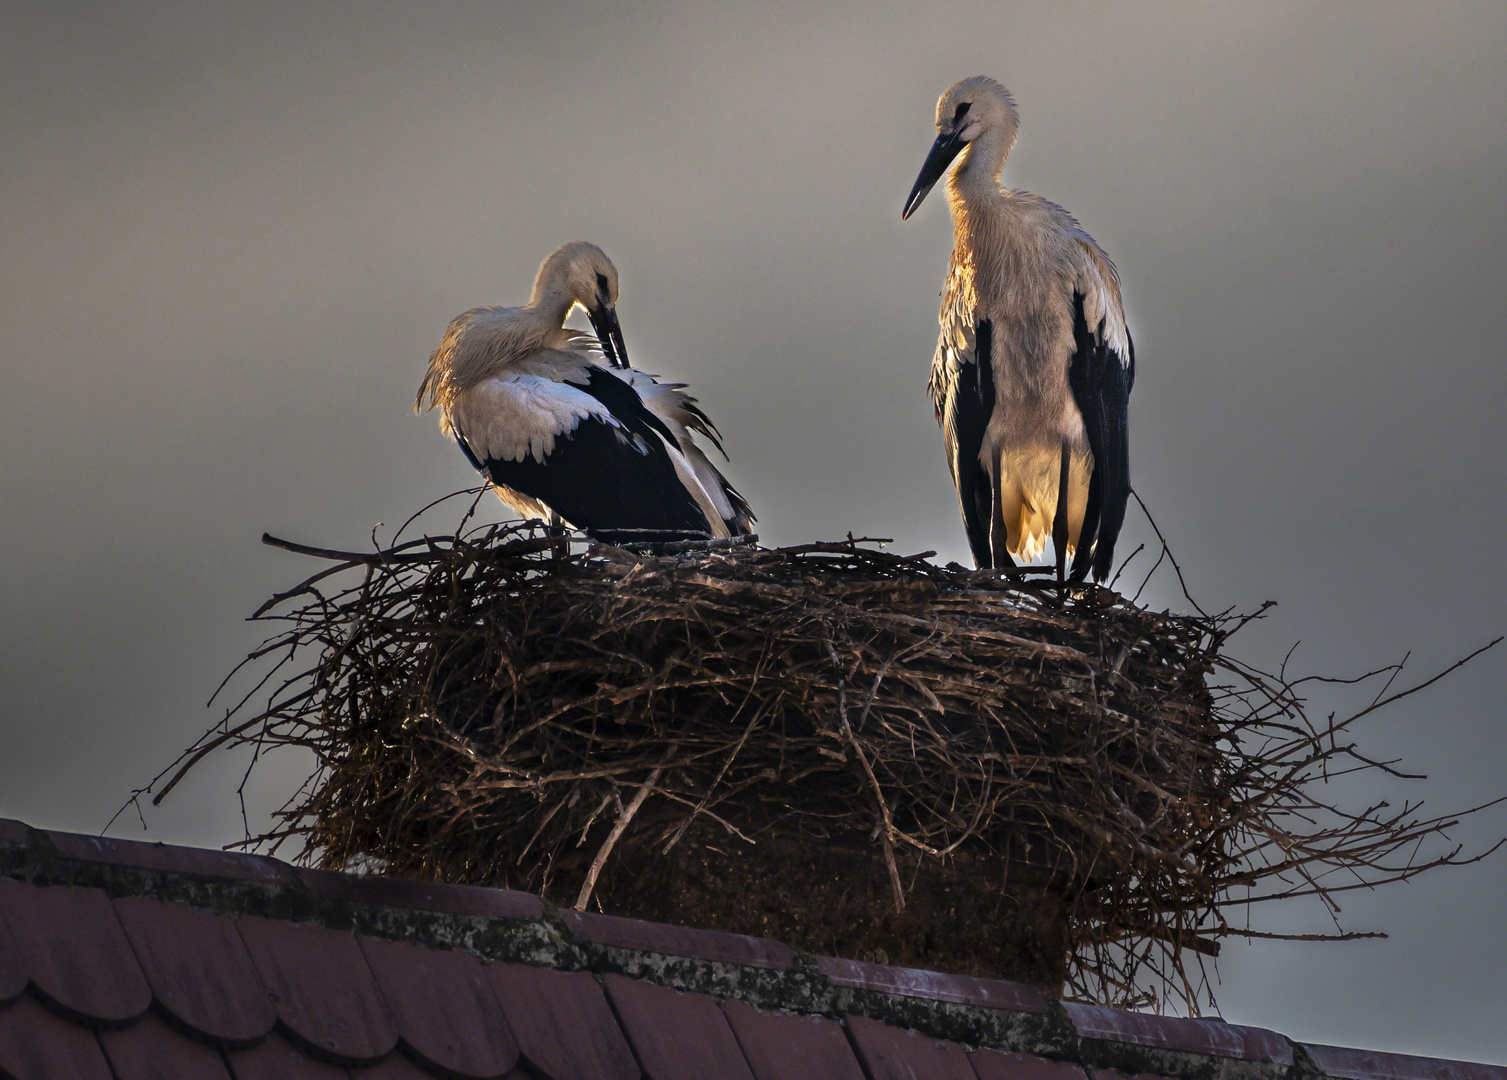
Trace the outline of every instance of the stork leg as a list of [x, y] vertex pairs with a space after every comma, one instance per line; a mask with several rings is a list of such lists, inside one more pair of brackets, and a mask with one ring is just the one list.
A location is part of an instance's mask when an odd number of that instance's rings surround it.
[[566, 532], [563, 518], [556, 511], [550, 510], [547, 525], [548, 534], [556, 541], [552, 546], [552, 557], [558, 561], [569, 555], [569, 542], [566, 536]]
[[1016, 564], [1008, 549], [1008, 532], [1004, 517], [998, 482], [992, 483], [991, 512], [989, 535], [989, 542], [991, 557], [990, 568], [997, 569], [1012, 567]]
[[1069, 535], [1068, 512], [1068, 498], [1070, 451], [1068, 443], [1064, 441], [1061, 448], [1060, 468], [1057, 500], [1052, 529], [1052, 534], [1055, 552], [1056, 579], [1059, 584], [1065, 582], [1066, 566], [1066, 554]]

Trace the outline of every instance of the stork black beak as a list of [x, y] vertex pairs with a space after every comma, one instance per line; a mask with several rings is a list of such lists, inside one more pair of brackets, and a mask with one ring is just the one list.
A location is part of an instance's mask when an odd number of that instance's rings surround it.
[[902, 221], [908, 219], [955, 158], [967, 144], [962, 138], [960, 130], [952, 133], [939, 134], [928, 154], [902, 211]]
[[611, 366], [624, 369], [629, 367], [625, 343], [614, 306], [605, 296], [599, 296], [597, 304], [587, 310], [588, 318], [601, 345], [603, 352]]

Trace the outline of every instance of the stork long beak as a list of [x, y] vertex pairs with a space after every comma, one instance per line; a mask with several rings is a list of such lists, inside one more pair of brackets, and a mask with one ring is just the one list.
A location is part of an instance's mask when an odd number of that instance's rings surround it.
[[587, 311], [589, 320], [600, 343], [604, 354], [611, 366], [624, 369], [629, 367], [624, 339], [614, 305], [603, 296], [599, 296], [596, 304]]
[[955, 158], [968, 143], [961, 138], [961, 130], [950, 133], [939, 134], [928, 154], [902, 211], [902, 220], [907, 220], [912, 214]]

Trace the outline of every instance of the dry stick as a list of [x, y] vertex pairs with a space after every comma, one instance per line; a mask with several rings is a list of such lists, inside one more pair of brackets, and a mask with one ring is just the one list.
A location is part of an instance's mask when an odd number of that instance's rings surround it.
[[574, 905], [575, 910], [584, 911], [592, 893], [597, 879], [611, 851], [643, 803], [654, 788], [663, 770], [663, 766], [656, 766], [634, 797], [618, 817], [611, 831], [594, 858]]

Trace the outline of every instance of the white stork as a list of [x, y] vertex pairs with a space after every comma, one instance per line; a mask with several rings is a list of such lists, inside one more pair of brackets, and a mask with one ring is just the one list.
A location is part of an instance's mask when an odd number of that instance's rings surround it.
[[1098, 582], [1108, 577], [1129, 494], [1127, 411], [1134, 374], [1134, 351], [1122, 308], [1117, 274], [1110, 260], [1067, 210], [1032, 194], [1002, 188], [998, 179], [1019, 127], [1016, 107], [1006, 88], [985, 76], [962, 79], [940, 97], [935, 118], [938, 134], [901, 214], [907, 220], [955, 158], [962, 157], [947, 183], [956, 237], [940, 314], [941, 331], [929, 383], [958, 493], [970, 547], [978, 567], [1003, 567], [1038, 556], [1052, 536], [1060, 581], [1068, 552], [1074, 552], [1071, 577], [1080, 581], [1090, 568]]
[[[442, 431], [453, 436], [468, 460], [490, 480], [501, 500], [524, 516], [546, 518], [552, 512], [599, 539], [615, 543], [728, 537], [749, 532], [754, 519], [746, 502], [697, 446], [691, 432], [700, 432], [722, 450], [714, 426], [680, 384], [661, 384], [651, 375], [630, 368], [617, 316], [618, 274], [608, 257], [595, 245], [576, 241], [562, 246], [541, 263], [529, 302], [522, 307], [475, 307], [452, 320], [430, 361], [415, 402], [415, 411], [440, 407]], [[578, 302], [586, 311], [597, 336], [565, 328], [564, 320]]]

